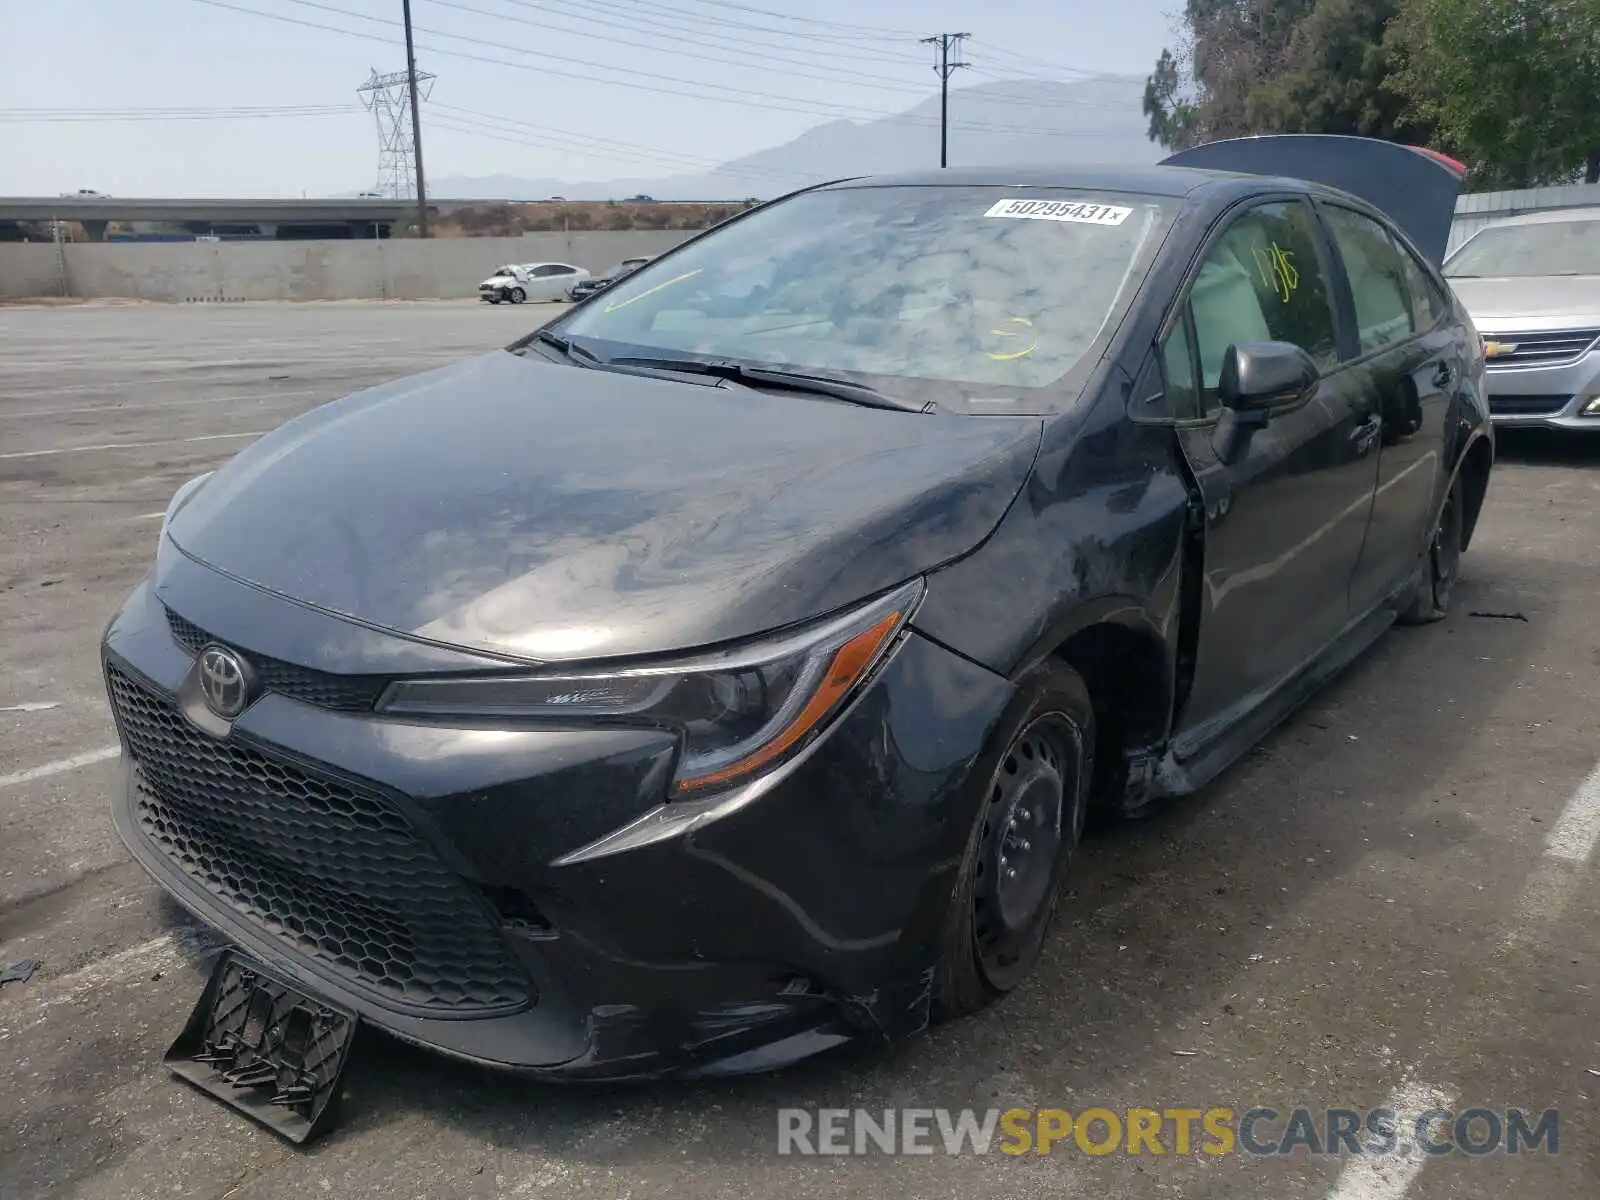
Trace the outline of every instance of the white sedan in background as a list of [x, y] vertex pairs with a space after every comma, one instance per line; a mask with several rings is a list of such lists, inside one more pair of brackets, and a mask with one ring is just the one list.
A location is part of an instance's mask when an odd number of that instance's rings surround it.
[[591, 277], [588, 270], [565, 263], [543, 263], [509, 264], [500, 267], [478, 287], [480, 299], [495, 305], [503, 301], [513, 304], [564, 300], [573, 284]]

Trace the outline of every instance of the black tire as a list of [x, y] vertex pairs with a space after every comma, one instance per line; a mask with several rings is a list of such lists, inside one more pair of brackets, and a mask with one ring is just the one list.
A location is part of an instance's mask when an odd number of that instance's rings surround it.
[[517, 287], [509, 290], [507, 299], [513, 304], [522, 304], [526, 299], [526, 293], [522, 288]]
[[1397, 620], [1402, 625], [1421, 625], [1436, 622], [1448, 615], [1455, 585], [1459, 576], [1464, 540], [1464, 490], [1462, 480], [1458, 473], [1448, 492], [1426, 554], [1421, 577], [1407, 606]]
[[978, 1012], [1022, 983], [1038, 960], [1058, 904], [1061, 885], [1080, 842], [1094, 766], [1095, 722], [1089, 695], [1081, 677], [1064, 663], [1047, 663], [1025, 677], [1012, 704], [974, 768], [971, 787], [983, 789], [944, 927], [933, 1004], [934, 1020], [945, 1020]]

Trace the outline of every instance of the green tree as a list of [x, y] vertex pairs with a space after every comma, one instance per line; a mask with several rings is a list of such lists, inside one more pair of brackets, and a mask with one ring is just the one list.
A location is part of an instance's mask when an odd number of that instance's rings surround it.
[[1214, 139], [1263, 133], [1304, 132], [1351, 134], [1425, 143], [1432, 137], [1431, 122], [1408, 109], [1406, 98], [1391, 82], [1392, 64], [1384, 35], [1406, 0], [1188, 0], [1178, 49], [1163, 51], [1145, 87], [1144, 108], [1152, 140], [1175, 149]]
[[1404, 6], [1401, 0], [1318, 0], [1293, 31], [1280, 71], [1261, 81], [1251, 94], [1249, 108], [1253, 123], [1262, 130], [1291, 133], [1310, 132], [1355, 135], [1427, 144], [1435, 133], [1428, 118], [1409, 112], [1406, 97], [1389, 81], [1393, 68], [1385, 34]]
[[1517, 188], [1582, 179], [1600, 183], [1600, 0], [1406, 0], [1401, 16], [1388, 30], [1387, 46], [1395, 64], [1391, 84], [1408, 102], [1406, 112], [1412, 119], [1435, 125], [1446, 147], [1468, 162], [1476, 182], [1485, 186]]
[[1144, 105], [1152, 140], [1171, 148], [1182, 148], [1206, 141], [1264, 132], [1260, 117], [1252, 111], [1252, 99], [1265, 80], [1275, 77], [1286, 65], [1297, 25], [1312, 9], [1317, 0], [1187, 0], [1178, 50], [1164, 50], [1147, 82]]

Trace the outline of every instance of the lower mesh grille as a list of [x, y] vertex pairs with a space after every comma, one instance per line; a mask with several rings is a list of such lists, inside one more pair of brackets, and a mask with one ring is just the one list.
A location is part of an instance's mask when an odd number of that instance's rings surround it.
[[309, 772], [234, 740], [214, 740], [191, 727], [170, 700], [112, 664], [107, 671], [113, 705], [135, 769], [131, 814], [145, 838], [187, 876], [235, 913], [294, 953], [316, 961], [381, 1003], [457, 1017], [522, 1008], [532, 999], [530, 984], [470, 886], [446, 868], [397, 807], [378, 790]]

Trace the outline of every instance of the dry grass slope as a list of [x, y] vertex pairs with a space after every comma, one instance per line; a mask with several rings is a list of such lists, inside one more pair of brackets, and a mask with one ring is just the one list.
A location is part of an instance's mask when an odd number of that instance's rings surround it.
[[437, 219], [430, 231], [441, 237], [517, 236], [524, 232], [611, 230], [700, 230], [733, 216], [753, 205], [752, 201], [699, 204], [687, 203], [670, 204], [618, 201], [573, 202], [549, 201], [533, 203], [510, 203], [457, 209]]

